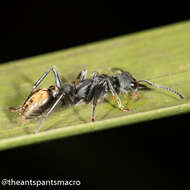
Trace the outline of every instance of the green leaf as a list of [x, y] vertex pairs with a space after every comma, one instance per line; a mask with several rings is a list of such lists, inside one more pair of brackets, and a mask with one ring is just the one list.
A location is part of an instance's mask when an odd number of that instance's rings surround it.
[[[190, 29], [190, 22], [184, 22], [164, 27], [158, 28], [99, 42], [83, 46], [16, 61], [5, 64], [0, 66], [0, 127], [0, 150], [60, 138], [117, 127], [154, 119], [185, 113], [190, 111], [190, 104], [189, 100], [190, 88], [190, 37], [189, 33]], [[146, 79], [159, 84], [175, 89], [184, 95], [185, 99], [181, 100], [175, 95], [165, 90], [152, 88], [152, 90], [146, 91], [141, 91], [138, 98], [133, 98], [128, 95], [120, 95], [122, 102], [125, 106], [129, 107], [131, 111], [127, 113], [119, 110], [116, 103], [108, 95], [106, 103], [99, 103], [96, 110], [96, 123], [90, 123], [91, 105], [82, 104], [75, 107], [57, 108], [49, 117], [45, 122], [38, 135], [33, 133], [40, 122], [41, 118], [34, 119], [24, 124], [19, 121], [20, 116], [7, 110], [9, 106], [18, 106], [22, 104], [29, 93], [33, 85], [44, 71], [54, 65], [67, 81], [73, 81], [81, 69], [87, 69], [89, 74], [94, 71], [111, 75], [114, 74], [108, 69], [111, 67], [118, 67], [131, 73], [137, 79]], [[51, 73], [40, 87], [47, 87], [55, 82]]]

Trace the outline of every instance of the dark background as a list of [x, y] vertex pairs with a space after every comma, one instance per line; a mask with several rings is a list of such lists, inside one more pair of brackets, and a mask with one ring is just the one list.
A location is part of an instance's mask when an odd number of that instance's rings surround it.
[[[81, 179], [83, 189], [109, 189], [113, 188], [124, 189], [180, 189], [184, 186], [189, 186], [190, 169], [189, 144], [190, 146], [188, 123], [189, 123], [188, 114], [157, 120], [96, 133], [83, 135], [20, 148], [0, 152], [0, 178], [29, 179]], [[189, 6], [181, 1], [167, 5], [166, 2], [159, 2], [148, 3], [135, 1], [125, 4], [118, 1], [62, 1], [62, 4], [36, 1], [36, 3], [29, 1], [21, 4], [20, 1], [13, 1], [9, 4], [7, 3], [0, 6], [0, 63], [65, 48], [71, 47], [124, 34], [151, 28], [189, 19], [190, 15]]]
[[16, 59], [53, 51], [60, 49], [71, 47], [124, 34], [138, 31], [185, 20], [190, 18], [189, 6], [180, 2], [173, 2], [167, 6], [166, 1], [147, 3], [139, 1], [111, 1], [101, 0], [103, 1], [76, 1], [72, 0], [66, 1], [62, 0], [61, 3], [46, 1], [32, 1], [23, 3], [22, 1], [10, 1], [10, 3], [0, 4], [0, 62], [10, 61]]

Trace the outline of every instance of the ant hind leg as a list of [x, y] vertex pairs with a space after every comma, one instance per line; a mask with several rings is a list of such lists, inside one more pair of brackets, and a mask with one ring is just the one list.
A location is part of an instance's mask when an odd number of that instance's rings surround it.
[[35, 133], [38, 133], [42, 125], [45, 121], [46, 119], [53, 110], [58, 103], [61, 99], [63, 97], [64, 93], [62, 93], [52, 106], [49, 110], [41, 121], [40, 124], [35, 131]]
[[62, 85], [61, 80], [58, 73], [54, 67], [52, 67], [48, 69], [38, 80], [34, 85], [32, 88], [32, 92], [36, 89], [45, 78], [49, 73], [51, 71], [51, 69], [54, 75], [56, 85], [60, 88]]

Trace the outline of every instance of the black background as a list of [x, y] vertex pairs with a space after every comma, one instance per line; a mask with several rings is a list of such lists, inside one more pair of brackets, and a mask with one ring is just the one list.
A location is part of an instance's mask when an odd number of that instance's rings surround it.
[[50, 1], [32, 1], [23, 3], [22, 1], [11, 1], [0, 5], [0, 62], [5, 62], [20, 58], [26, 57], [56, 50], [75, 46], [86, 43], [124, 34], [138, 31], [189, 19], [190, 15], [187, 5], [180, 2], [172, 2], [172, 4], [167, 5], [165, 1], [147, 3], [139, 1], [111, 1], [76, 1], [59, 1], [63, 3], [58, 3]]
[[[189, 123], [188, 114], [142, 123], [121, 128], [52, 141], [44, 143], [0, 152], [0, 178], [29, 179], [81, 179], [83, 189], [109, 189], [119, 187], [118, 189], [180, 189], [184, 186], [189, 186], [189, 173], [190, 167], [189, 162], [190, 158], [188, 153], [190, 145], [188, 123]], [[188, 9], [188, 5], [181, 2], [173, 2], [169, 4], [160, 1], [149, 3], [134, 1], [126, 1], [125, 4], [118, 1], [62, 1], [62, 5], [55, 2], [51, 3], [47, 1], [25, 1], [25, 3], [18, 1], [13, 1], [0, 6], [0, 22], [1, 27], [0, 34], [0, 63], [65, 48], [71, 47], [90, 42], [104, 39], [120, 35], [189, 19], [190, 13]]]

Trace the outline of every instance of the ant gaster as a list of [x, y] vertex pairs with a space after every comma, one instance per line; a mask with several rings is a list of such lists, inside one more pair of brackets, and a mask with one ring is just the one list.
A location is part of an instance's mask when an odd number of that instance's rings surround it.
[[[36, 130], [35, 133], [39, 133], [38, 132], [42, 125], [45, 120], [62, 98], [67, 98], [71, 104], [73, 104], [75, 99], [74, 88], [72, 85], [67, 84], [63, 85], [60, 78], [58, 73], [54, 67], [50, 68], [48, 71], [43, 74], [40, 78], [34, 85], [29, 95], [23, 104], [17, 108], [9, 107], [9, 110], [18, 112], [22, 117], [22, 119], [29, 119], [40, 115], [49, 108], [48, 112], [46, 114], [42, 120], [40, 124]], [[49, 73], [51, 71], [52, 71], [54, 75], [56, 85], [51, 85], [47, 90], [46, 88], [38, 89], [37, 88], [44, 79]]]

